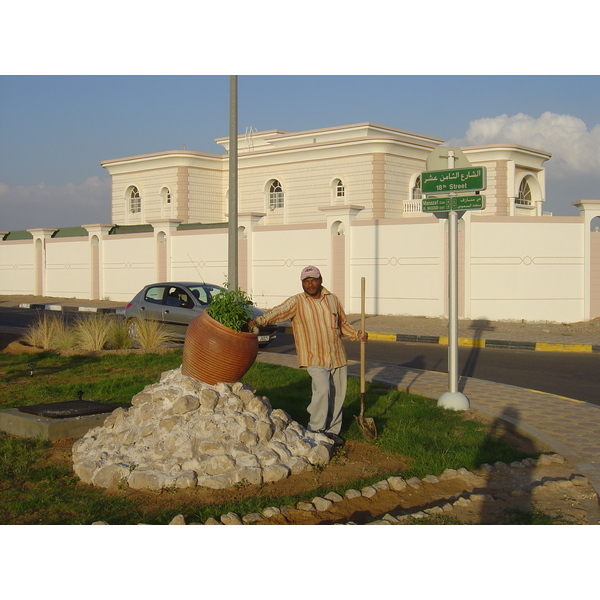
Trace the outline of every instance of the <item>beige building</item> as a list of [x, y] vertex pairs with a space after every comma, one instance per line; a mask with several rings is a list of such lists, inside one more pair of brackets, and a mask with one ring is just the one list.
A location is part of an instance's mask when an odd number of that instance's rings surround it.
[[[260, 216], [258, 225], [292, 225], [327, 222], [327, 207], [357, 207], [356, 219], [363, 220], [421, 217], [420, 173], [426, 170], [426, 160], [433, 150], [442, 144], [442, 139], [369, 123], [351, 125], [292, 133], [276, 130], [258, 132], [250, 130], [238, 140], [238, 200], [240, 213]], [[225, 154], [211, 154], [185, 150], [164, 152], [104, 161], [102, 165], [112, 176], [112, 223], [118, 225], [136, 225], [163, 219], [173, 219], [184, 223], [220, 224], [227, 220], [228, 194], [229, 138], [220, 138], [215, 141], [224, 148]], [[463, 152], [473, 166], [485, 166], [487, 171], [486, 207], [480, 214], [492, 216], [542, 216], [545, 193], [544, 162], [550, 158], [550, 153], [514, 145], [492, 145], [462, 148]]]

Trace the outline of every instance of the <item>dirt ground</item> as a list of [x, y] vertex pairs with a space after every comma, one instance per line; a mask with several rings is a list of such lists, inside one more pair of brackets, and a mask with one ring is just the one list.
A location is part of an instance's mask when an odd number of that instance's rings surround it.
[[[417, 519], [446, 517], [456, 524], [528, 524], [532, 511], [556, 519], [563, 524], [600, 524], [600, 508], [597, 495], [587, 480], [557, 455], [545, 454], [533, 464], [518, 466], [498, 465], [470, 472], [448, 473], [437, 481], [412, 481], [402, 491], [380, 490], [372, 497], [360, 496], [335, 502], [325, 510], [304, 510], [278, 503], [276, 498], [294, 495], [316, 489], [315, 496], [325, 497], [332, 488], [361, 478], [394, 473], [400, 477], [407, 464], [402, 457], [386, 454], [370, 443], [349, 441], [335, 453], [330, 463], [323, 468], [313, 469], [278, 482], [255, 486], [249, 485], [227, 490], [214, 490], [199, 488], [178, 490], [144, 491], [118, 488], [102, 491], [106, 496], [116, 495], [135, 500], [145, 511], [164, 510], [177, 506], [186, 524], [194, 523], [193, 507], [239, 501], [253, 497], [271, 497], [270, 503], [280, 511], [270, 517], [257, 519], [249, 515], [237, 515], [246, 522], [270, 525], [380, 524], [388, 523], [409, 524]], [[71, 463], [71, 449], [74, 440], [60, 440], [52, 443], [49, 461]], [[518, 446], [522, 441], [515, 437], [514, 444]], [[477, 418], [476, 410], [467, 416]], [[102, 515], [98, 515], [98, 521], [103, 522]]]
[[[402, 490], [382, 489], [370, 498], [364, 495], [351, 499], [347, 498], [335, 502], [324, 511], [302, 510], [272, 502], [281, 511], [269, 518], [256, 521], [261, 524], [325, 524], [344, 523], [415, 522], [405, 515], [421, 518], [446, 517], [457, 523], [471, 524], [475, 523], [496, 524], [514, 522], [515, 514], [530, 514], [532, 510], [573, 524], [600, 524], [600, 507], [597, 495], [587, 480], [565, 461], [547, 454], [537, 463], [510, 467], [501, 465], [480, 469], [473, 473], [448, 473], [438, 480], [414, 482]], [[227, 490], [211, 490], [200, 488], [156, 492], [125, 489], [104, 490], [104, 494], [133, 498], [150, 509], [165, 509], [180, 505], [186, 523], [193, 522], [192, 506], [220, 504], [252, 497], [286, 497], [317, 489], [315, 496], [325, 497], [331, 489], [361, 479], [381, 476], [382, 480], [391, 473], [401, 477], [408, 463], [403, 457], [384, 453], [371, 443], [350, 441], [336, 452], [327, 466], [292, 476], [285, 480], [260, 486], [242, 486]], [[52, 443], [49, 460], [71, 463], [71, 448], [74, 440], [60, 440]], [[18, 336], [0, 333], [0, 352], [24, 351], [23, 345], [14, 343]], [[515, 432], [507, 430], [501, 433], [505, 441], [516, 447], [531, 449], [531, 440], [523, 439]], [[16, 298], [0, 296], [0, 303], [37, 302], [33, 297]], [[489, 422], [486, 416], [471, 408], [464, 417]], [[373, 317], [379, 326], [390, 327], [386, 317]], [[596, 331], [595, 324], [580, 325], [583, 329]], [[549, 448], [536, 448], [541, 452], [548, 452]], [[83, 306], [85, 301], [73, 301]], [[109, 307], [117, 304], [105, 302]]]

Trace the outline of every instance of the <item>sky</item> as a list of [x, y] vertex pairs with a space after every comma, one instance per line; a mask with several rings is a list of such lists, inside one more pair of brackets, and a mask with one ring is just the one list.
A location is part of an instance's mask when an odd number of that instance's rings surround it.
[[[437, 9], [435, 25], [422, 10], [374, 1], [368, 15], [371, 27], [364, 27], [365, 16], [340, 13], [341, 2], [303, 4], [308, 12], [282, 15], [262, 27], [259, 7], [282, 7], [272, 2], [257, 2], [252, 10], [244, 3], [232, 29], [234, 42], [229, 44], [224, 27], [210, 28], [210, 23], [228, 24], [227, 9], [177, 21], [177, 35], [173, 35], [173, 16], [165, 7], [141, 18], [137, 1], [117, 3], [107, 0], [105, 13], [72, 2], [40, 3], [35, 24], [28, 17], [28, 7], [13, 9], [13, 26], [0, 40], [0, 56], [11, 56], [0, 63], [0, 231], [110, 222], [110, 178], [100, 161], [183, 148], [222, 155], [224, 149], [213, 140], [229, 136], [229, 73], [238, 74], [238, 119], [240, 135], [248, 129], [296, 131], [369, 122], [442, 138], [450, 146], [514, 143], [553, 153], [546, 165], [546, 210], [558, 215], [578, 215], [572, 201], [600, 198], [600, 79], [586, 46], [593, 50], [593, 26], [576, 14], [576, 44], [571, 44], [565, 32], [573, 30], [566, 15], [524, 33], [511, 13], [488, 17], [477, 3], [455, 1], [450, 12], [445, 3], [429, 3]], [[539, 9], [530, 13], [516, 2], [521, 21], [541, 20]], [[471, 33], [484, 22], [477, 34], [462, 38], [455, 31]], [[562, 29], [560, 42], [552, 26]], [[26, 44], [18, 25], [28, 32]], [[113, 18], [118, 5], [120, 19]]]

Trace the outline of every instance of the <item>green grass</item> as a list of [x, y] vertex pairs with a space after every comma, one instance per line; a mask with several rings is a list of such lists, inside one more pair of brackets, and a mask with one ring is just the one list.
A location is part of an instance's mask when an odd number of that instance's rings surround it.
[[129, 407], [132, 397], [147, 385], [158, 381], [162, 372], [178, 367], [181, 363], [182, 350], [174, 350], [163, 354], [139, 354], [91, 356], [76, 355], [67, 357], [48, 352], [35, 355], [0, 355], [0, 408], [10, 408], [47, 402], [75, 400], [79, 390], [84, 392], [83, 399]]
[[[332, 490], [313, 489], [293, 498], [271, 497], [258, 488], [256, 496], [242, 501], [234, 500], [222, 505], [184, 505], [176, 501], [164, 503], [166, 507], [150, 514], [135, 500], [79, 483], [68, 462], [56, 464], [48, 461], [49, 443], [36, 440], [24, 440], [0, 434], [0, 523], [78, 524], [104, 520], [113, 524], [168, 523], [176, 514], [183, 513], [188, 521], [203, 522], [231, 511], [241, 515], [259, 511], [268, 506], [291, 505]], [[367, 416], [374, 418], [379, 434], [375, 444], [383, 451], [401, 455], [409, 465], [402, 476], [406, 478], [440, 474], [446, 468], [478, 468], [482, 463], [511, 462], [531, 455], [520, 452], [489, 436], [483, 424], [464, 419], [461, 413], [437, 408], [436, 401], [368, 384], [366, 394]], [[163, 354], [141, 354], [63, 357], [50, 352], [37, 355], [0, 355], [0, 409], [54, 401], [75, 400], [80, 389], [84, 392], [83, 398], [128, 407], [132, 397], [147, 385], [158, 381], [162, 372], [181, 365], [182, 350], [174, 350]], [[258, 394], [267, 396], [274, 408], [281, 408], [305, 426], [311, 385], [309, 376], [305, 371], [256, 362], [243, 379], [256, 388]], [[359, 414], [361, 396], [357, 378], [349, 378], [342, 434], [347, 440], [365, 441], [353, 417]], [[350, 482], [333, 490], [342, 493], [350, 487], [360, 488], [388, 475], [380, 475], [376, 478]], [[521, 515], [517, 518], [526, 521], [529, 517]]]

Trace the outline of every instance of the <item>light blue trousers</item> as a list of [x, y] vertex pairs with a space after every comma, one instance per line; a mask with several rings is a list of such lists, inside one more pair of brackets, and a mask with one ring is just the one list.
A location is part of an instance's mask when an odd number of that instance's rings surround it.
[[309, 419], [308, 429], [312, 431], [328, 431], [335, 434], [340, 434], [342, 422], [342, 409], [346, 394], [347, 382], [347, 366], [331, 369], [318, 366], [308, 366], [307, 370], [312, 379], [312, 398], [308, 407]]

